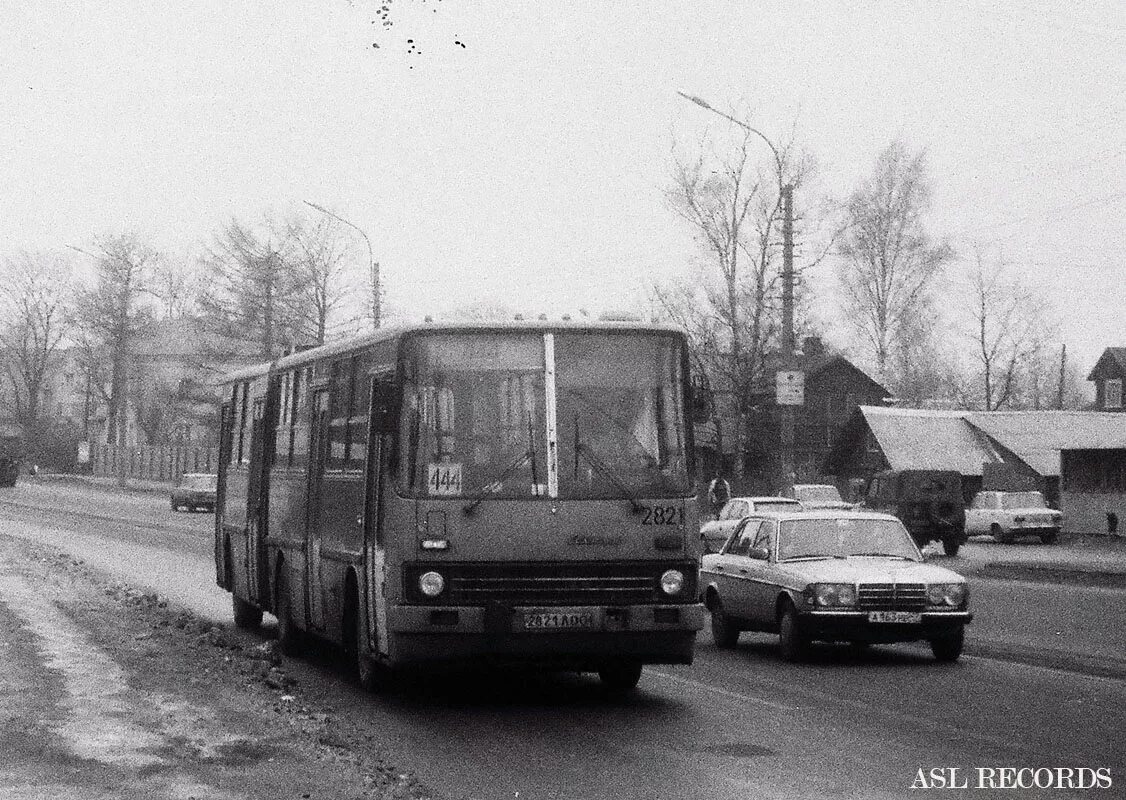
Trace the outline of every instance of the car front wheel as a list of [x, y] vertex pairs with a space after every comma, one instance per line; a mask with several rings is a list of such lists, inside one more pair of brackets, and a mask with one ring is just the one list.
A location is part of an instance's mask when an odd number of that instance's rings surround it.
[[711, 610], [711, 628], [713, 640], [717, 647], [723, 649], [734, 649], [737, 645], [740, 632], [738, 628], [726, 613], [721, 600], [717, 596], [713, 602]]
[[961, 656], [964, 643], [964, 626], [959, 626], [954, 632], [929, 639], [933, 655], [937, 661], [948, 663], [956, 662]]
[[1041, 540], [1043, 544], [1051, 544], [1056, 542], [1059, 534], [1055, 531], [1051, 531], [1041, 534]]
[[783, 609], [779, 624], [780, 649], [783, 659], [790, 662], [795, 662], [804, 658], [808, 651], [810, 642], [808, 637], [802, 629], [796, 610], [791, 604], [787, 603]]

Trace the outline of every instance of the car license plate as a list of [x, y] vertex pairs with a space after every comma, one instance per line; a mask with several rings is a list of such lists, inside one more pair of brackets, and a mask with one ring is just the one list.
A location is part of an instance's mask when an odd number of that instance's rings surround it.
[[868, 613], [868, 621], [874, 623], [899, 623], [914, 624], [921, 623], [923, 615], [919, 612], [887, 611], [873, 611]]
[[594, 611], [528, 611], [523, 614], [523, 628], [527, 631], [551, 631], [592, 630], [597, 627]]

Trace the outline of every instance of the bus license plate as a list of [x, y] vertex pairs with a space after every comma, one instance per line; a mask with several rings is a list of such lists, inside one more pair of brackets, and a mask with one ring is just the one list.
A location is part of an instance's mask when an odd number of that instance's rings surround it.
[[874, 623], [896, 623], [917, 624], [922, 622], [922, 614], [918, 612], [888, 611], [873, 611], [868, 613], [868, 621]]
[[523, 629], [528, 631], [592, 630], [596, 628], [596, 619], [593, 611], [539, 611], [531, 612], [524, 612], [523, 619]]

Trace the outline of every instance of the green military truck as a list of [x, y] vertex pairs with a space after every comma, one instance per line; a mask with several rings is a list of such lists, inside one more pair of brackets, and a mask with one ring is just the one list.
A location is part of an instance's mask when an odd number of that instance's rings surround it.
[[946, 555], [955, 556], [967, 538], [961, 476], [958, 472], [946, 470], [891, 470], [878, 473], [870, 479], [863, 506], [868, 509], [893, 514], [901, 520], [917, 544], [921, 548], [931, 541], [940, 541]]

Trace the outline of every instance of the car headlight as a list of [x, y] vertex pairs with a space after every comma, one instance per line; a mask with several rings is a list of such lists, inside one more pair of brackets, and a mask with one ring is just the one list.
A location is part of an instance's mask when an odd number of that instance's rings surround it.
[[423, 595], [433, 598], [441, 594], [444, 589], [445, 583], [444, 579], [440, 573], [433, 571], [429, 571], [420, 575], [418, 581], [419, 588]]
[[835, 583], [815, 584], [813, 595], [816, 605], [827, 607], [850, 607], [856, 605], [857, 593], [855, 584]]
[[964, 605], [967, 599], [968, 593], [966, 585], [962, 583], [951, 583], [949, 584], [934, 584], [928, 587], [928, 604], [932, 606], [960, 607]]
[[684, 577], [683, 573], [675, 569], [671, 569], [664, 572], [660, 578], [660, 587], [663, 593], [668, 596], [674, 596], [680, 594], [684, 587]]

